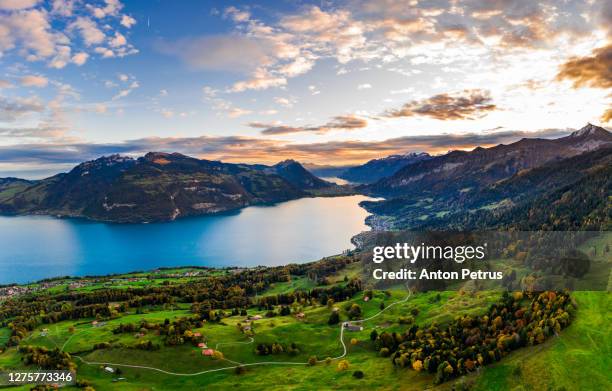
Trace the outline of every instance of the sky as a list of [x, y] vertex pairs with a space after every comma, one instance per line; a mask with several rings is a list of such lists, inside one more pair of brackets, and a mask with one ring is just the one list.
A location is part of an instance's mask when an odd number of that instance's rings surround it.
[[422, 151], [437, 153], [512, 142], [523, 137], [560, 137], [590, 122], [607, 127], [612, 118], [612, 3], [608, 1], [450, 0], [240, 1], [0, 0], [0, 175], [35, 176], [65, 170], [79, 162], [114, 153], [138, 156], [150, 151], [180, 152], [191, 156], [235, 162], [273, 163], [288, 158], [324, 165], [348, 165], [392, 154]]

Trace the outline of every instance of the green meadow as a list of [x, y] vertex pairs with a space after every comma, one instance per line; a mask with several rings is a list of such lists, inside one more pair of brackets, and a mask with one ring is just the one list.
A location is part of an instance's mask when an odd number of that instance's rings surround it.
[[[612, 362], [611, 293], [580, 290], [572, 293], [576, 311], [571, 325], [541, 344], [514, 350], [497, 362], [445, 383], [434, 385], [434, 375], [394, 366], [389, 357], [380, 357], [370, 337], [371, 332], [401, 333], [413, 324], [424, 326], [434, 323], [444, 325], [463, 315], [480, 316], [501, 299], [501, 292], [460, 289], [452, 291], [410, 293], [398, 285], [386, 290], [370, 290], [366, 287], [351, 297], [326, 305], [316, 302], [293, 302], [290, 314], [270, 316], [269, 309], [253, 306], [241, 315], [226, 310], [220, 321], [204, 323], [190, 331], [202, 334], [208, 347], [222, 353], [223, 357], [204, 357], [201, 349], [189, 343], [173, 346], [164, 345], [164, 337], [154, 330], [145, 329], [135, 332], [112, 333], [121, 324], [157, 323], [171, 322], [194, 315], [188, 302], [130, 308], [106, 319], [89, 318], [39, 325], [19, 344], [62, 350], [70, 354], [77, 368], [77, 377], [96, 390], [166, 390], [170, 389], [253, 390], [367, 389], [388, 390], [612, 390]], [[203, 278], [225, 277], [237, 271], [179, 269], [112, 276], [127, 290], [143, 286], [179, 286]], [[319, 283], [305, 275], [292, 275], [288, 281], [274, 283], [256, 294], [258, 298], [316, 289]], [[373, 318], [363, 322], [361, 331], [344, 330], [345, 357], [340, 324], [328, 324], [332, 311], [339, 311], [341, 323], [349, 320], [349, 310], [354, 303], [362, 309], [358, 319]], [[326, 277], [326, 287], [344, 287], [349, 279], [358, 278], [361, 271], [359, 263], [351, 263]], [[596, 251], [592, 273], [609, 269], [609, 257], [602, 252], [606, 242], [595, 240], [585, 245], [583, 251]], [[25, 368], [18, 347], [8, 347], [0, 356], [0, 370]], [[297, 347], [296, 351], [262, 356], [255, 353], [258, 344], [274, 344]], [[73, 288], [77, 292], [94, 292], [108, 288], [108, 280], [91, 280], [88, 284]], [[48, 292], [65, 292], [74, 280], [58, 281]], [[261, 317], [251, 322], [252, 336], [240, 329], [247, 323], [247, 317]], [[150, 341], [158, 350], [139, 350], [134, 345]], [[9, 339], [10, 329], [0, 326], [0, 344]], [[185, 276], [186, 272], [203, 272], [199, 277]], [[93, 348], [102, 343], [110, 344], [109, 348]], [[356, 370], [364, 373], [362, 378], [354, 377]], [[10, 389], [29, 390], [29, 385]], [[315, 365], [307, 365], [314, 356], [317, 361]], [[121, 372], [108, 373], [107, 366]], [[341, 361], [349, 367], [338, 368]], [[80, 389], [74, 385], [64, 389]], [[233, 368], [242, 365], [240, 372]]]

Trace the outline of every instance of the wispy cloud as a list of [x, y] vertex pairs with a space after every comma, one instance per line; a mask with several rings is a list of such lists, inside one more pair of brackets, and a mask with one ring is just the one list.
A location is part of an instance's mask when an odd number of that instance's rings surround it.
[[20, 78], [20, 82], [22, 86], [27, 87], [37, 87], [39, 88], [46, 87], [48, 83], [48, 79], [46, 77], [38, 75], [28, 75]]
[[262, 129], [260, 134], [267, 135], [279, 135], [303, 132], [308, 132], [325, 133], [334, 130], [352, 130], [366, 127], [368, 123], [366, 119], [351, 115], [335, 116], [332, 120], [322, 125], [316, 126], [289, 126], [285, 125], [254, 122], [249, 123], [249, 126], [253, 128]]

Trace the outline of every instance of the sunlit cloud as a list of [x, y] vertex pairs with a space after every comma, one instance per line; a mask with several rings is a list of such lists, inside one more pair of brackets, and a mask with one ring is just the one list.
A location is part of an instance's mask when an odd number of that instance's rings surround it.
[[479, 90], [465, 90], [458, 93], [450, 93], [439, 94], [423, 100], [413, 101], [405, 104], [399, 109], [391, 110], [383, 114], [388, 117], [398, 117], [427, 116], [439, 120], [459, 120], [468, 119], [472, 120], [487, 114], [489, 112], [497, 109], [496, 105], [492, 103], [492, 100], [487, 91]]
[[279, 124], [274, 124], [255, 122], [248, 123], [251, 128], [261, 129], [261, 134], [266, 135], [278, 135], [305, 132], [325, 133], [334, 130], [350, 130], [364, 128], [368, 125], [368, 120], [352, 115], [345, 115], [343, 116], [336, 116], [330, 121], [322, 125], [316, 126], [290, 126]]

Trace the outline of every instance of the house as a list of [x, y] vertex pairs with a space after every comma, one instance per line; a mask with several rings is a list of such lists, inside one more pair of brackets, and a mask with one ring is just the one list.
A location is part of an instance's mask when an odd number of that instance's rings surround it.
[[350, 331], [362, 331], [363, 329], [363, 327], [361, 325], [352, 323], [350, 322], [346, 322], [343, 324], [344, 328], [345, 328]]
[[104, 366], [104, 371], [105, 371], [109, 373], [114, 373], [115, 371], [116, 370], [110, 367], [106, 366], [105, 368]]
[[202, 355], [207, 356], [213, 356], [214, 354], [214, 350], [212, 349], [206, 349], [202, 350]]
[[250, 319], [254, 320], [258, 320], [262, 319], [262, 316], [260, 315], [253, 315], [255, 316], [251, 316]]
[[305, 314], [303, 312], [299, 312], [301, 313], [296, 314], [296, 318], [299, 319], [303, 319], [305, 318]]

